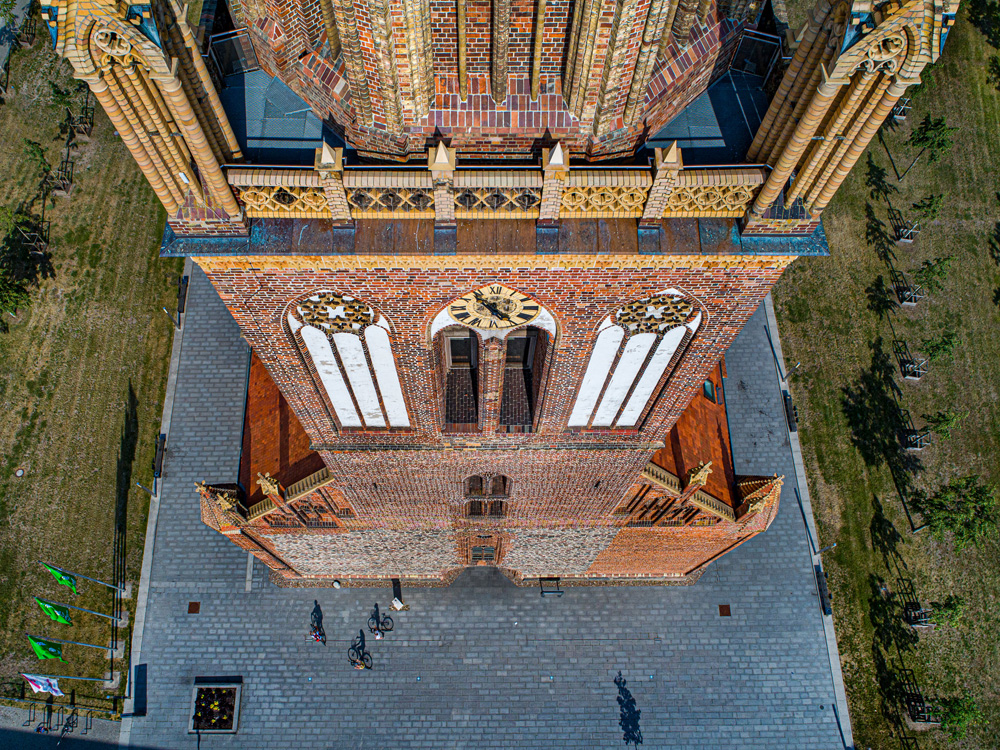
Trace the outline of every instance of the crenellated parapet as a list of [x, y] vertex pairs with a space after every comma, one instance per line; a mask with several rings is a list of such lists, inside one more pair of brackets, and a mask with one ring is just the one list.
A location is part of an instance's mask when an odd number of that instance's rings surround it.
[[798, 47], [748, 153], [747, 161], [766, 163], [772, 169], [746, 217], [745, 232], [753, 234], [810, 233], [818, 223], [820, 215], [907, 88], [917, 83], [924, 67], [938, 59], [959, 3], [930, 0], [893, 0], [873, 8], [870, 3], [819, 2], [799, 35]]

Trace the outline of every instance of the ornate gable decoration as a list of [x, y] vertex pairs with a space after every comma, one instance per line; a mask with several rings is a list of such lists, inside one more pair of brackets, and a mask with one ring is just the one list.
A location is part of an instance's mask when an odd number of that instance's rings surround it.
[[367, 326], [375, 323], [375, 313], [374, 309], [352, 297], [332, 292], [320, 292], [305, 300], [297, 306], [297, 311], [302, 320], [308, 325], [321, 329], [329, 334], [341, 332], [359, 333]]
[[618, 324], [628, 329], [631, 335], [641, 333], [657, 333], [687, 322], [694, 309], [693, 304], [682, 297], [669, 294], [661, 294], [647, 299], [633, 301], [623, 306], [616, 314], [615, 319]]

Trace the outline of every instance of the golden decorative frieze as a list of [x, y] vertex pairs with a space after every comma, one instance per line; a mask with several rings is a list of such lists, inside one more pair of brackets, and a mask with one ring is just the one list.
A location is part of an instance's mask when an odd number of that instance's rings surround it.
[[247, 216], [261, 218], [329, 218], [331, 214], [326, 197], [322, 189], [318, 187], [303, 187], [291, 185], [237, 187], [240, 200], [244, 205]]
[[530, 187], [508, 188], [491, 187], [489, 188], [466, 188], [455, 191], [454, 197], [456, 218], [538, 218], [542, 192], [541, 187], [536, 188]]
[[435, 214], [433, 189], [420, 187], [357, 187], [348, 190], [347, 198], [353, 219], [376, 218], [433, 218]]

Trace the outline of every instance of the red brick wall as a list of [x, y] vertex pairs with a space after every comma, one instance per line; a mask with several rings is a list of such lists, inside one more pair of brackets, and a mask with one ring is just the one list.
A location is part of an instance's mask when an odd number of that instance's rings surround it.
[[[371, 259], [301, 258], [256, 258], [251, 261], [227, 258], [199, 259], [254, 350], [282, 392], [336, 480], [331, 484], [343, 493], [358, 515], [351, 531], [379, 529], [405, 535], [452, 529], [463, 525], [464, 480], [472, 474], [506, 474], [512, 482], [503, 530], [514, 535], [508, 547], [515, 569], [529, 576], [560, 556], [573, 561], [547, 573], [584, 574], [593, 563], [600, 575], [611, 563], [594, 561], [623, 520], [612, 513], [743, 325], [781, 273], [787, 259], [693, 259], [688, 267], [651, 268], [648, 258], [621, 260], [621, 267], [547, 268], [540, 259], [527, 269], [525, 259], [452, 261], [398, 258], [381, 267]], [[538, 432], [526, 434], [442, 434], [437, 359], [429, 337], [429, 323], [449, 301], [494, 280], [536, 298], [557, 320], [558, 332], [550, 347], [550, 365], [541, 400]], [[674, 373], [667, 381], [642, 430], [571, 431], [564, 428], [601, 321], [623, 303], [667, 288], [676, 288], [699, 301], [706, 316]], [[348, 294], [375, 307], [391, 321], [393, 349], [412, 426], [410, 430], [338, 430], [285, 320], [291, 304], [321, 289]], [[672, 572], [679, 573], [697, 556], [733, 542], [731, 535], [696, 527], [693, 538], [708, 540], [674, 559]], [[563, 535], [547, 535], [534, 552], [515, 538], [530, 529], [563, 530]], [[623, 575], [644, 564], [642, 546], [618, 563]], [[336, 559], [355, 541], [323, 542], [325, 553]], [[454, 536], [443, 535], [434, 543], [452, 547], [434, 552], [438, 561], [454, 553]], [[582, 527], [604, 530], [590, 534], [575, 533]], [[370, 575], [359, 559], [356, 575]]]

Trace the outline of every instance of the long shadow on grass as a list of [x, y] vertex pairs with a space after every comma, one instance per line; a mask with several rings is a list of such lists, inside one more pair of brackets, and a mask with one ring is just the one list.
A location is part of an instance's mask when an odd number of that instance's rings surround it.
[[906, 415], [898, 400], [901, 392], [894, 379], [895, 367], [891, 354], [885, 348], [882, 337], [878, 337], [869, 344], [872, 357], [870, 366], [860, 374], [853, 384], [842, 390], [842, 406], [851, 431], [852, 442], [861, 454], [866, 464], [871, 467], [887, 466], [900, 496], [905, 499], [913, 488], [912, 474], [920, 469], [919, 458], [904, 450], [901, 438], [908, 425]]
[[[113, 555], [114, 581], [115, 585], [122, 585], [125, 579], [127, 524], [127, 515], [129, 492], [132, 486], [132, 469], [135, 457], [138, 438], [138, 400], [130, 380], [129, 385], [116, 471], [116, 488], [115, 495]], [[116, 595], [115, 608], [115, 615], [121, 617], [121, 597]]]

